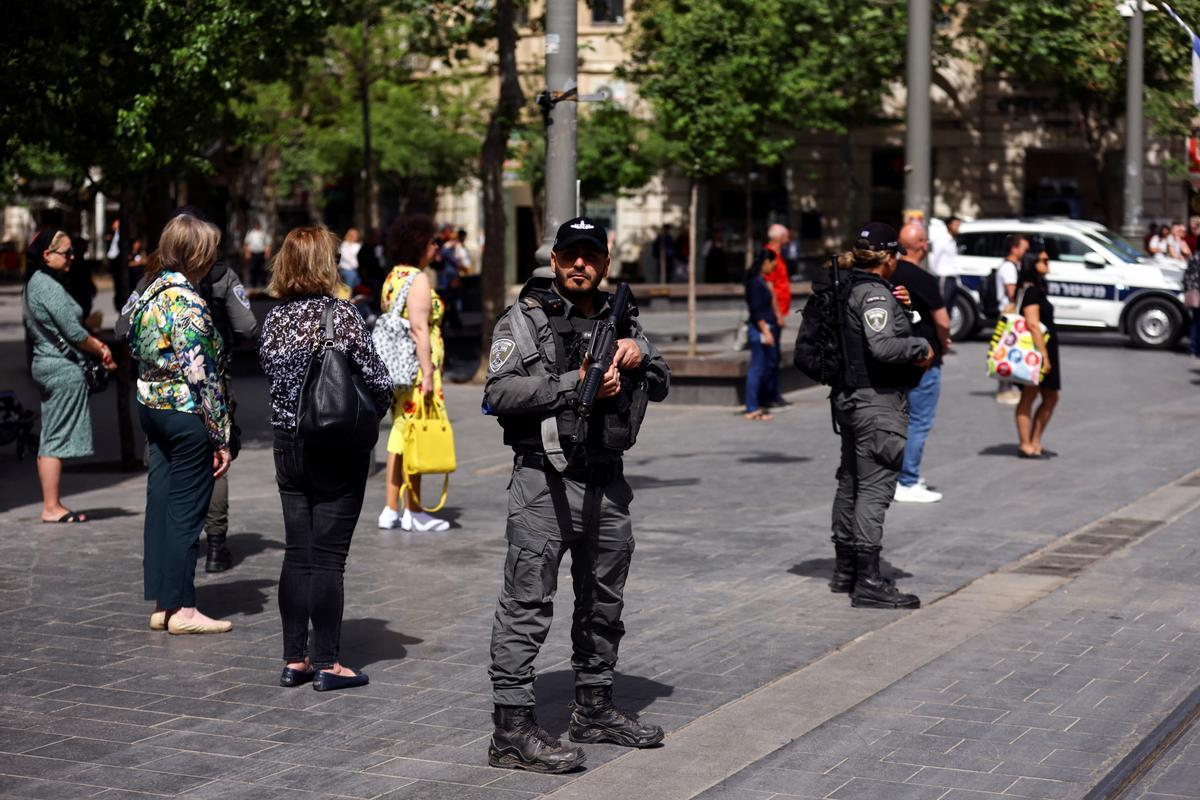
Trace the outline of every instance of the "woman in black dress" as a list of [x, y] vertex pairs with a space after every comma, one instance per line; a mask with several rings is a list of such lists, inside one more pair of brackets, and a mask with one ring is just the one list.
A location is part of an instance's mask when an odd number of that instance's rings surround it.
[[[1039, 458], [1043, 456], [1042, 437], [1058, 402], [1061, 388], [1061, 373], [1057, 333], [1054, 328], [1054, 310], [1048, 298], [1046, 279], [1049, 268], [1048, 252], [1042, 251], [1035, 254], [1029, 253], [1023, 261], [1018, 282], [1018, 308], [1030, 331], [1043, 359], [1043, 374], [1039, 386], [1022, 386], [1020, 400], [1014, 413], [1019, 437], [1019, 455], [1024, 458]], [[1040, 394], [1041, 402], [1035, 412], [1033, 407]]]

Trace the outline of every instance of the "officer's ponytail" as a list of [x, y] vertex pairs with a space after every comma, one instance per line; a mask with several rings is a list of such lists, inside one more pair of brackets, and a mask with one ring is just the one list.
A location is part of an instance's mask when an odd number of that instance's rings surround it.
[[839, 269], [846, 270], [856, 267], [863, 270], [870, 270], [875, 269], [883, 265], [891, 254], [887, 251], [877, 251], [865, 249], [857, 249], [841, 253], [837, 256], [837, 260]]

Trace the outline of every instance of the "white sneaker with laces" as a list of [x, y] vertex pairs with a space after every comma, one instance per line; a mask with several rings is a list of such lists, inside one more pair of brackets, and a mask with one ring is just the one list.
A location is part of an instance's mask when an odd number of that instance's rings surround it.
[[393, 529], [400, 526], [401, 516], [399, 512], [386, 506], [379, 515], [377, 523], [378, 528], [386, 530]]
[[911, 486], [897, 485], [895, 493], [895, 500], [898, 502], [921, 503], [933, 503], [941, 501], [943, 496], [941, 493], [932, 491], [918, 483]]

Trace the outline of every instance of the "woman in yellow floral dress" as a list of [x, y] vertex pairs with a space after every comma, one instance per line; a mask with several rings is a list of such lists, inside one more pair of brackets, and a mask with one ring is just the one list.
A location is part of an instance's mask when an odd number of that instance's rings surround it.
[[[434, 396], [443, 401], [442, 378], [444, 351], [441, 324], [444, 311], [443, 301], [433, 289], [425, 270], [437, 252], [433, 221], [425, 215], [399, 217], [388, 231], [389, 254], [396, 265], [385, 280], [381, 293], [381, 310], [386, 314], [399, 299], [407, 283], [408, 293], [402, 314], [410, 323], [420, 369], [418, 379], [410, 389], [395, 391], [392, 408], [393, 423], [388, 442], [386, 505], [378, 518], [378, 526], [383, 529], [400, 528], [413, 531], [446, 531], [450, 523], [423, 511], [415, 497], [408, 496], [402, 510], [400, 504], [404, 475], [402, 459], [404, 426], [415, 415], [420, 404]], [[413, 475], [407, 482], [420, 493], [420, 475]]]

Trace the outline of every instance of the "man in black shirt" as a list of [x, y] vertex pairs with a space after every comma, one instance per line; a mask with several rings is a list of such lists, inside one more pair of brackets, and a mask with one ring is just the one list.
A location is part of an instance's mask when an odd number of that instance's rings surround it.
[[895, 496], [897, 502], [933, 503], [942, 500], [942, 495], [929, 489], [920, 475], [920, 467], [925, 443], [933, 424], [940, 391], [942, 356], [949, 346], [949, 318], [937, 278], [918, 266], [928, 253], [929, 247], [927, 236], [920, 223], [911, 222], [902, 229], [899, 236], [900, 245], [907, 250], [907, 260], [900, 260], [892, 278], [893, 284], [906, 287], [912, 300], [912, 308], [921, 317], [914, 325], [914, 335], [922, 337], [931, 343], [934, 353], [933, 363], [926, 370], [919, 384], [908, 392], [909, 410], [908, 436]]

